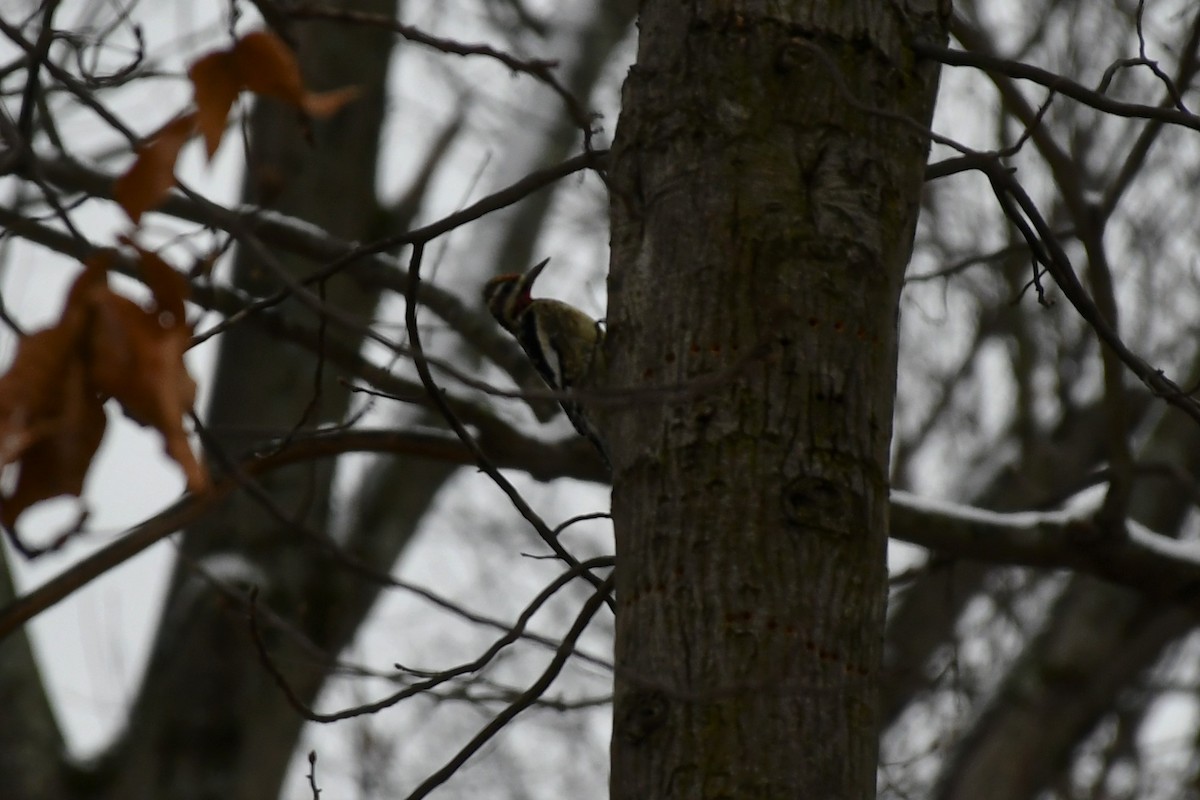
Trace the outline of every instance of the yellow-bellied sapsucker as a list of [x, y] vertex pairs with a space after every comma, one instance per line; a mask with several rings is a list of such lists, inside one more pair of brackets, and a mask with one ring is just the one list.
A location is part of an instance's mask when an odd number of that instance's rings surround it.
[[[604, 358], [603, 354], [604, 332], [600, 323], [574, 307], [557, 300], [531, 297], [533, 284], [550, 259], [546, 259], [523, 274], [502, 275], [489, 280], [483, 288], [483, 298], [492, 315], [519, 343], [539, 374], [549, 387], [563, 392], [587, 388], [603, 372]], [[595, 445], [607, 464], [608, 454], [602, 437], [575, 400], [563, 399], [559, 403], [577, 431]]]

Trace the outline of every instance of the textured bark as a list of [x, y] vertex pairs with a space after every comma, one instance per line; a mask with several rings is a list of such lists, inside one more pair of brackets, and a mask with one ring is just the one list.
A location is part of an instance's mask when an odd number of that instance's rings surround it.
[[874, 796], [881, 647], [884, 617], [887, 468], [896, 362], [896, 311], [901, 277], [909, 255], [927, 145], [919, 131], [895, 118], [929, 119], [937, 70], [915, 62], [906, 45], [914, 36], [941, 39], [944, 20], [932, 3], [691, 3], [648, 2], [643, 5], [638, 63], [627, 80], [612, 170], [613, 250], [610, 278], [610, 379], [614, 386], [658, 386], [705, 378], [694, 393], [645, 396], [604, 416], [616, 467], [613, 506], [618, 548], [617, 680], [612, 761], [613, 798], [697, 797], [865, 797]]

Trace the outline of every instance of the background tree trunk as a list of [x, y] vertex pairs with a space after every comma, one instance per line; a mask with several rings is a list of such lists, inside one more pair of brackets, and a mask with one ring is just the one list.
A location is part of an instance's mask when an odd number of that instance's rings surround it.
[[[327, 536], [335, 462], [328, 460], [278, 471], [260, 483], [275, 508], [269, 509], [251, 492], [236, 493], [219, 510], [185, 532], [162, 624], [126, 735], [110, 758], [113, 779], [106, 796], [117, 798], [262, 798], [276, 796], [304, 720], [291, 708], [261, 664], [249, 635], [244, 612], [196, 571], [229, 560], [244, 562], [265, 606], [294, 621], [296, 629], [333, 659], [352, 636], [379, 588], [360, 578], [348, 579], [306, 533]], [[365, 94], [327, 123], [314, 122], [307, 133], [294, 110], [273, 101], [258, 101], [251, 115], [244, 199], [310, 221], [349, 241], [369, 238], [378, 219], [375, 181], [388, 71], [394, 40], [386, 31], [304, 22], [293, 28], [307, 81], [317, 88], [359, 85]], [[335, 369], [318, 370], [318, 359], [310, 352], [246, 324], [226, 333], [205, 418], [218, 447], [235, 460], [265, 435], [285, 435], [292, 426], [309, 429], [343, 419], [350, 393]], [[330, 669], [291, 637], [269, 629], [267, 636], [300, 696], [311, 703]], [[280, 281], [258, 255], [241, 247], [235, 266], [234, 283], [255, 295], [278, 290]], [[357, 319], [369, 319], [377, 298], [341, 276], [328, 284], [325, 301]], [[452, 469], [441, 465], [420, 471], [406, 487], [416, 503], [397, 542], [408, 539], [431, 494]], [[295, 323], [315, 328], [316, 318], [297, 301], [288, 301], [280, 312]], [[344, 5], [366, 12], [395, 15], [397, 3], [390, 0], [358, 0]], [[311, 262], [273, 253], [295, 280], [313, 269]], [[331, 326], [326, 333], [355, 351], [361, 342]], [[391, 561], [373, 561], [384, 569]]]
[[936, 68], [916, 64], [907, 44], [915, 35], [942, 40], [945, 20], [933, 4], [847, 3], [694, 3], [685, 14], [676, 3], [648, 2], [642, 8], [638, 63], [627, 79], [612, 172], [613, 251], [610, 278], [610, 377], [613, 387], [696, 384], [684, 397], [663, 392], [607, 414], [615, 467], [613, 510], [618, 546], [616, 678], [612, 763], [612, 797], [872, 797], [875, 783], [879, 676], [886, 590], [887, 471], [896, 364], [896, 313], [901, 278], [909, 257], [927, 144], [919, 129], [887, 114], [928, 120], [934, 97]]

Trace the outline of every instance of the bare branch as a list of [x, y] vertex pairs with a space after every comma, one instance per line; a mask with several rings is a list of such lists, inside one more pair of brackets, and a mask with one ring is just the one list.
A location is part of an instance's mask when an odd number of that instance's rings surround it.
[[[38, 614], [56, 604], [101, 575], [175, 532], [199, 520], [237, 487], [238, 482], [226, 478], [216, 482], [210, 490], [199, 495], [187, 495], [41, 586], [27, 593], [0, 609], [0, 641]], [[392, 453], [437, 458], [465, 464], [474, 462], [477, 455], [466, 450], [460, 441], [443, 433], [388, 431], [353, 431], [299, 438], [285, 451], [240, 463], [239, 468], [249, 475], [260, 476], [278, 468], [312, 459], [334, 457], [352, 452]], [[525, 451], [530, 460], [540, 470], [546, 461], [555, 461], [565, 470], [562, 474], [583, 477], [592, 462], [580, 456], [591, 447], [580, 438], [574, 450], [549, 447]], [[523, 451], [516, 443], [482, 441], [500, 465], [514, 467], [512, 456]]]
[[1200, 116], [1171, 107], [1154, 106], [1117, 101], [1097, 91], [1091, 90], [1064, 76], [1029, 65], [992, 55], [955, 49], [924, 41], [913, 42], [913, 50], [919, 55], [936, 60], [948, 66], [969, 66], [1019, 79], [1030, 80], [1095, 109], [1115, 116], [1156, 120], [1200, 131]]
[[1102, 505], [1099, 492], [1067, 511], [996, 513], [952, 503], [921, 498], [906, 492], [894, 491], [891, 498], [892, 537], [960, 558], [1013, 565], [1074, 570], [1091, 574], [1135, 589], [1147, 596], [1186, 603], [1194, 601], [1200, 589], [1200, 545], [1194, 542], [1182, 542], [1156, 534], [1133, 521], [1126, 521], [1128, 535], [1100, 528], [1096, 515]]

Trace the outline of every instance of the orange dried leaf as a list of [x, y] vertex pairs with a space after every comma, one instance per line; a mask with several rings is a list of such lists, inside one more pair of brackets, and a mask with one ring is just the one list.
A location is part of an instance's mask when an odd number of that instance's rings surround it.
[[127, 415], [139, 423], [156, 429], [164, 436], [165, 450], [184, 470], [189, 490], [198, 491], [208, 486], [208, 474], [192, 452], [182, 420], [194, 403], [196, 387], [183, 362], [183, 355], [190, 343], [191, 331], [182, 314], [164, 314], [160, 311], [148, 312], [126, 298], [111, 294], [94, 304], [91, 343], [91, 377], [98, 391], [117, 400]]
[[48, 424], [57, 414], [59, 404], [57, 400], [59, 382], [78, 339], [78, 331], [60, 325], [31, 334], [21, 339], [12, 365], [0, 379], [0, 469], [18, 461], [29, 447], [46, 433]]
[[196, 127], [196, 113], [189, 113], [168, 123], [139, 148], [136, 160], [127, 172], [116, 180], [113, 191], [114, 198], [135, 224], [139, 222], [142, 214], [160, 204], [175, 184], [174, 170], [180, 149], [193, 134]]
[[98, 288], [106, 289], [103, 268], [91, 263], [73, 284], [59, 321], [55, 326], [30, 334], [19, 341], [14, 360], [6, 373], [0, 377], [0, 468], [17, 461], [24, 449], [43, 434], [48, 420], [53, 421], [62, 410], [60, 383], [85, 334], [90, 298]]
[[292, 51], [282, 40], [270, 33], [261, 31], [249, 34], [236, 43], [231, 53], [244, 86], [255, 93], [283, 100], [299, 108], [305, 91], [299, 67]]
[[0, 469], [19, 465], [20, 472], [12, 495], [0, 496], [0, 521], [11, 527], [24, 510], [38, 501], [65, 494], [78, 495], [104, 430], [105, 420], [101, 401], [88, 380], [83, 358], [87, 337], [88, 309], [95, 294], [107, 291], [101, 255], [74, 282], [59, 322], [55, 326], [26, 336], [19, 343], [13, 363], [0, 380]]
[[324, 118], [333, 114], [345, 105], [358, 97], [361, 92], [358, 87], [351, 86], [336, 90], [318, 93], [305, 92], [301, 100], [300, 106], [307, 115], [318, 118]]
[[0, 518], [6, 526], [13, 527], [21, 513], [35, 503], [62, 495], [80, 496], [86, 475], [104, 434], [106, 419], [101, 402], [87, 380], [84, 364], [77, 354], [72, 354], [59, 376], [57, 407], [53, 416], [44, 420], [42, 433], [21, 456], [20, 471], [13, 493], [0, 501]]
[[188, 292], [188, 281], [152, 252], [140, 249], [143, 278], [154, 294], [154, 308], [148, 311], [109, 290], [106, 274], [113, 251], [103, 251], [85, 261], [85, 269], [72, 286], [58, 324], [22, 338], [11, 368], [0, 379], [0, 469], [20, 469], [11, 495], [0, 495], [0, 521], [12, 527], [23, 510], [40, 501], [65, 494], [78, 495], [105, 430], [104, 398], [115, 397], [129, 416], [160, 431], [168, 454], [183, 468], [190, 489], [197, 492], [208, 485], [208, 474], [192, 452], [182, 420], [194, 402], [196, 387], [183, 364], [183, 355], [191, 341], [191, 327], [186, 323], [184, 302]]
[[228, 50], [212, 53], [196, 61], [189, 70], [189, 76], [194, 88], [194, 100], [197, 110], [197, 125], [205, 141], [208, 158], [212, 158], [219, 146], [224, 133], [229, 112], [243, 85], [234, 57]]
[[256, 32], [247, 35], [236, 44], [231, 53], [243, 86], [257, 94], [279, 99], [314, 117], [328, 117], [359, 95], [357, 86], [325, 92], [309, 92], [305, 86], [299, 66], [291, 49], [279, 38], [267, 32]]
[[[142, 248], [128, 236], [122, 235], [118, 240], [136, 249], [140, 256], [141, 276], [142, 280], [151, 291], [155, 301], [156, 309], [160, 313], [159, 322], [165, 326], [183, 322], [185, 318], [184, 302], [190, 294], [190, 285], [186, 276], [172, 268], [155, 252]], [[170, 320], [164, 320], [161, 316], [162, 313], [170, 314]]]
[[97, 293], [102, 294], [109, 292], [107, 277], [107, 273], [116, 251], [108, 248], [98, 250], [83, 261], [85, 269], [76, 279], [69, 291], [62, 317], [63, 323], [69, 318], [81, 324], [86, 316], [93, 298]]

